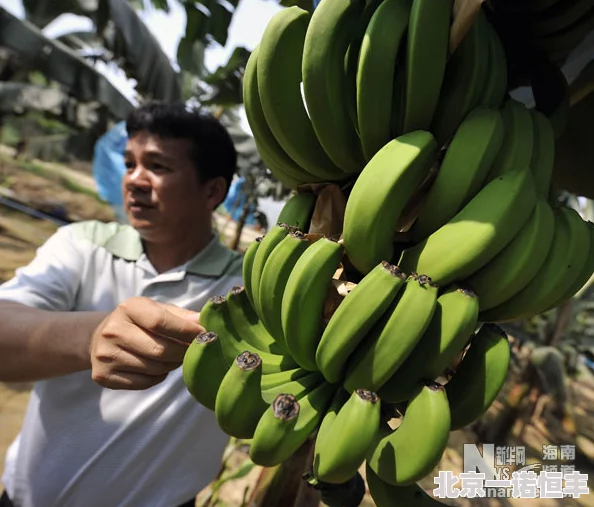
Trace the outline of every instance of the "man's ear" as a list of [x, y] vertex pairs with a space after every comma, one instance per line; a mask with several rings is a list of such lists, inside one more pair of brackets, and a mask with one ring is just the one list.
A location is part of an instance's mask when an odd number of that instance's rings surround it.
[[224, 177], [217, 177], [213, 178], [207, 182], [207, 198], [210, 205], [211, 210], [215, 210], [218, 205], [222, 203], [224, 199], [227, 192], [227, 183]]

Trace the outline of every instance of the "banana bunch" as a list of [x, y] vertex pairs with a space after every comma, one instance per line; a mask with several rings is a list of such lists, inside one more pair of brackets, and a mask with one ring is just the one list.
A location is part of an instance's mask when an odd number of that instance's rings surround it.
[[[243, 284], [206, 302], [199, 319], [206, 331], [189, 346], [182, 367], [184, 382], [195, 400], [214, 412], [221, 429], [231, 436], [249, 440], [251, 460], [265, 467], [277, 466], [309, 440], [313, 445], [312, 476], [321, 483], [337, 486], [351, 483], [365, 464], [370, 492], [379, 507], [439, 504], [416, 485], [438, 465], [451, 432], [472, 423], [488, 410], [506, 381], [511, 353], [506, 333], [496, 324], [549, 311], [573, 296], [594, 273], [594, 224], [583, 220], [577, 211], [558, 202], [551, 179], [561, 120], [508, 97], [508, 58], [492, 14], [498, 7], [521, 10], [548, 3], [540, 26], [553, 25], [554, 11], [569, 28], [577, 26], [564, 2], [552, 0], [498, 0], [479, 11], [455, 49], [450, 50], [453, 0], [323, 0], [312, 14], [296, 6], [283, 9], [272, 18], [245, 68], [243, 90], [246, 114], [262, 159], [281, 182], [296, 191], [282, 209], [276, 225], [246, 248], [243, 266]], [[326, 183], [337, 183], [346, 201], [342, 229], [319, 234], [311, 222], [319, 202], [316, 191]], [[545, 29], [539, 37], [557, 39], [557, 32]]]

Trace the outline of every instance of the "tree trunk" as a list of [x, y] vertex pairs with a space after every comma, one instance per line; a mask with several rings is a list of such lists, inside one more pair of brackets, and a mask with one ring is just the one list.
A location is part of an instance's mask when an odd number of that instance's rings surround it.
[[310, 469], [313, 457], [314, 441], [309, 439], [293, 456], [280, 465], [270, 468], [264, 468], [261, 473], [250, 499], [247, 505], [258, 507], [318, 507], [320, 502], [320, 495], [318, 491], [308, 486], [301, 476]]
[[556, 347], [564, 337], [571, 322], [572, 311], [573, 307], [573, 298], [569, 298], [565, 303], [558, 307], [555, 322], [552, 330], [547, 337], [547, 345]]
[[238, 250], [241, 238], [241, 235], [244, 227], [251, 207], [253, 203], [253, 199], [251, 195], [249, 195], [246, 200], [243, 207], [242, 213], [237, 223], [236, 229], [235, 236], [230, 247], [233, 250]]

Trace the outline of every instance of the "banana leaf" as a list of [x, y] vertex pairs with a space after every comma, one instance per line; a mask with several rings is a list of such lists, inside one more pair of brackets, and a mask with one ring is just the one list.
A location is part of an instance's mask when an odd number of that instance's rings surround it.
[[70, 13], [75, 15], [86, 16], [97, 10], [98, 0], [22, 0], [26, 18], [33, 24], [42, 29], [59, 16], [65, 13]]
[[[107, 47], [113, 54], [115, 58], [125, 62], [122, 66], [129, 77], [133, 77], [138, 83], [137, 89], [143, 96], [166, 101], [176, 101], [181, 99], [181, 89], [179, 76], [156, 38], [128, 2], [120, 0], [99, 0], [98, 14], [96, 18], [97, 33], [101, 35]], [[113, 23], [114, 29], [110, 29], [109, 20]]]
[[95, 105], [79, 103], [59, 88], [53, 88], [17, 82], [0, 82], [0, 113], [17, 114], [22, 114], [30, 110], [43, 112], [58, 119], [67, 125], [80, 129], [91, 129], [99, 122], [100, 116]]
[[19, 19], [4, 9], [0, 7], [0, 46], [5, 46], [18, 54], [22, 62], [29, 68], [38, 70], [43, 73], [46, 77], [63, 85], [72, 96], [83, 102], [98, 102], [106, 107], [115, 118], [122, 119], [133, 109], [133, 104], [99, 72], [81, 57], [62, 43], [49, 39], [36, 27], [27, 21]]

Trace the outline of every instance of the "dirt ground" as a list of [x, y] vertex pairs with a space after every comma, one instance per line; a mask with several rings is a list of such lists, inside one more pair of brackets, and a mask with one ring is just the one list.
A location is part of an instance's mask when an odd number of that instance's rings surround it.
[[[25, 202], [35, 203], [39, 207], [54, 210], [62, 206], [73, 219], [90, 219], [110, 220], [113, 216], [110, 208], [89, 194], [73, 187], [81, 186], [92, 189], [93, 183], [90, 175], [72, 175], [46, 166], [44, 171], [26, 171], [15, 166], [0, 149], [0, 195], [13, 195]], [[56, 228], [54, 224], [25, 216], [18, 212], [0, 206], [0, 283], [11, 277], [17, 267], [26, 263], [35, 255], [35, 250]], [[580, 472], [589, 474], [589, 489], [594, 488], [594, 377], [590, 374], [585, 374], [571, 384], [575, 399], [575, 416], [580, 435], [580, 459], [578, 468]], [[30, 384], [0, 384], [0, 475], [2, 470], [7, 447], [18, 433], [29, 396]], [[555, 421], [546, 421], [546, 425], [527, 424], [522, 442], [518, 438], [519, 423], [510, 440], [511, 445], [526, 445], [527, 463], [541, 462], [540, 448], [545, 443], [575, 443], [564, 441]], [[594, 493], [576, 500], [525, 500], [516, 499], [496, 500], [492, 499], [448, 501], [448, 505], [469, 506], [515, 506], [532, 505], [540, 507], [594, 506]], [[231, 507], [243, 506], [243, 499], [249, 495], [262, 471], [261, 467], [254, 467], [244, 477], [224, 482], [218, 493], [219, 500], [215, 505]], [[451, 433], [448, 447], [436, 470], [450, 470], [455, 473], [461, 472], [463, 443], [476, 443], [476, 435], [468, 429]], [[232, 451], [226, 463], [228, 471], [238, 470], [247, 458], [245, 448]], [[501, 404], [497, 401], [485, 416], [487, 420], [501, 409]], [[429, 491], [433, 486], [433, 473], [420, 483]], [[245, 244], [258, 234], [254, 231], [247, 230], [241, 241]], [[219, 220], [220, 226], [232, 231], [234, 225], [224, 220]], [[367, 493], [362, 506], [371, 507], [375, 504]], [[70, 177], [77, 180], [77, 186], [64, 181]], [[204, 491], [198, 498], [198, 506], [208, 492]]]

